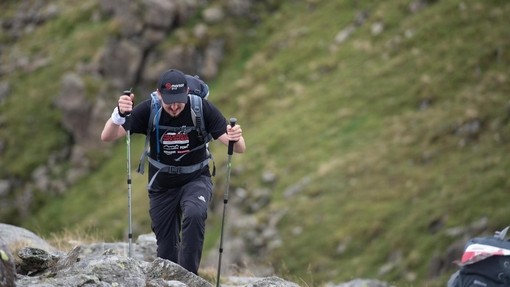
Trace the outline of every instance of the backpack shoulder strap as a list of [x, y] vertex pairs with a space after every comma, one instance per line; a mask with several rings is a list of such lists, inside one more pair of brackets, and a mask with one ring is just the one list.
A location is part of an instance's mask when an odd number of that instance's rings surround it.
[[189, 94], [190, 100], [190, 104], [191, 112], [193, 123], [196, 129], [201, 140], [206, 143], [212, 140], [212, 136], [206, 131], [205, 124], [205, 120], [204, 120], [202, 103], [203, 99], [199, 96], [193, 94]]
[[156, 117], [157, 113], [159, 116], [161, 112], [161, 106], [158, 98], [156, 92], [152, 92], [151, 95], [151, 107], [147, 130], [145, 143], [137, 170], [140, 174], [144, 174], [145, 159], [148, 155], [150, 146], [150, 137], [152, 130], [154, 126], [156, 121], [159, 121], [159, 117], [160, 116]]
[[[199, 136], [203, 141], [206, 146], [207, 159], [208, 158], [212, 160], [213, 166], [212, 176], [215, 176], [216, 170], [215, 163], [212, 154], [209, 149], [208, 143], [213, 139], [211, 134], [207, 132], [205, 126], [205, 122], [203, 114], [203, 101], [207, 99], [198, 96], [200, 95], [189, 94], [190, 98], [190, 102], [192, 118], [194, 125], [195, 126]], [[207, 90], [207, 96], [209, 94]]]

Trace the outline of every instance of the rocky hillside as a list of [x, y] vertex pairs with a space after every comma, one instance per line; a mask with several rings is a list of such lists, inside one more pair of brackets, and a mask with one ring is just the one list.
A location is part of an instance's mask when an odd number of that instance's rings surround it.
[[[2, 1], [0, 44], [0, 221], [27, 227], [45, 236], [71, 231], [120, 240], [126, 235], [125, 143], [105, 145], [99, 141], [99, 133], [120, 91], [132, 87], [140, 101], [154, 88], [158, 73], [172, 66], [202, 77], [210, 84], [212, 99], [228, 116], [237, 116], [248, 140], [248, 153], [234, 157], [228, 220], [228, 256], [233, 270], [246, 269], [257, 274], [272, 274], [311, 286], [346, 281], [351, 278], [376, 278], [402, 286], [413, 285], [442, 286], [455, 268], [453, 263], [467, 238], [500, 229], [508, 225], [507, 192], [510, 186], [505, 171], [509, 169], [510, 112], [508, 106], [509, 49], [508, 18], [510, 4], [503, 0], [456, 0], [326, 1], [317, 0], [285, 1], [220, 0], [216, 1]], [[212, 143], [219, 174], [215, 178], [217, 200], [212, 204], [206, 244], [208, 258], [215, 258], [219, 234], [218, 219], [225, 183], [225, 150]], [[137, 235], [149, 233], [144, 176], [134, 175], [134, 230]], [[135, 138], [132, 148], [135, 162], [143, 139]]]

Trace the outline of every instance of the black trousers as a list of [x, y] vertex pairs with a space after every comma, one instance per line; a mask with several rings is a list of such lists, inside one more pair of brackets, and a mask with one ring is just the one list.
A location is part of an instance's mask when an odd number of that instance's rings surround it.
[[201, 176], [196, 179], [188, 183], [181, 187], [164, 190], [149, 190], [150, 207], [149, 211], [152, 223], [152, 228], [156, 236], [157, 242], [157, 256], [161, 258], [170, 260], [178, 264], [191, 272], [198, 274], [204, 240], [205, 224], [207, 217], [208, 206], [212, 196], [212, 191], [213, 185], [210, 176]]

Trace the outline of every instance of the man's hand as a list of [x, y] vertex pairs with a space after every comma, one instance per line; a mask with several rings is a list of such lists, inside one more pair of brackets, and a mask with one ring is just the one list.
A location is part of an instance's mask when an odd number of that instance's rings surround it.
[[118, 110], [119, 114], [121, 117], [125, 117], [130, 114], [133, 108], [133, 104], [134, 94], [132, 93], [129, 94], [125, 93], [123, 95], [119, 97], [118, 104]]
[[236, 124], [235, 126], [227, 125], [227, 134], [228, 140], [233, 142], [237, 142], [241, 139], [242, 135], [242, 131], [241, 126]]

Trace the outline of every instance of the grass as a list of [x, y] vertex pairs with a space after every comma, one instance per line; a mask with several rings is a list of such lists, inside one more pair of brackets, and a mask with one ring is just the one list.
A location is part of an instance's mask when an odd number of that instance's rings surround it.
[[[278, 274], [306, 286], [318, 286], [327, 282], [343, 282], [357, 277], [382, 279], [398, 286], [443, 286], [455, 267], [447, 265], [435, 279], [428, 275], [435, 259], [442, 260], [444, 252], [459, 239], [446, 235], [449, 228], [465, 226], [484, 218], [488, 220], [487, 233], [505, 227], [509, 215], [505, 204], [510, 183], [504, 172], [510, 168], [507, 158], [510, 129], [508, 111], [509, 45], [506, 16], [510, 11], [510, 5], [504, 1], [436, 1], [425, 9], [410, 13], [408, 0], [378, 1], [287, 1], [275, 6], [272, 13], [260, 12], [260, 22], [252, 26], [229, 19], [223, 26], [211, 27], [215, 36], [226, 30], [233, 35], [226, 44], [230, 49], [217, 79], [210, 83], [211, 99], [228, 117], [236, 116], [242, 126], [248, 145], [248, 153], [233, 157], [232, 187], [241, 187], [254, 197], [257, 190], [269, 190], [269, 204], [254, 214], [263, 229], [276, 216], [283, 216], [275, 227], [282, 244], [260, 251], [247, 240], [248, 249], [268, 255], [258, 259], [272, 266]], [[93, 61], [96, 48], [104, 43], [114, 24], [88, 21], [95, 5], [90, 3], [85, 13], [69, 11], [37, 30], [33, 37], [16, 43], [17, 53], [1, 57], [36, 54], [48, 56], [52, 63], [28, 74], [20, 72], [6, 76], [19, 78], [12, 88], [14, 94], [26, 97], [11, 97], [0, 105], [4, 126], [19, 129], [0, 129], [0, 136], [8, 146], [1, 158], [10, 164], [2, 169], [2, 173], [28, 179], [31, 169], [46, 161], [46, 155], [69, 144], [68, 136], [58, 125], [60, 114], [48, 112], [59, 89], [57, 78], [80, 62]], [[48, 201], [41, 197], [42, 208], [23, 225], [48, 236], [64, 229], [79, 237], [80, 231], [123, 240], [126, 232], [125, 144], [112, 145], [109, 160], [97, 157], [98, 169], [64, 194]], [[212, 143], [218, 174], [215, 180], [215, 207], [208, 220], [205, 249], [215, 251], [220, 233], [218, 214], [225, 185], [224, 148]], [[133, 190], [135, 234], [149, 233], [148, 207], [144, 176], [135, 175]], [[343, 28], [354, 23], [362, 10], [368, 15], [344, 43], [334, 43], [335, 37]], [[101, 80], [89, 79], [90, 99], [101, 84]], [[274, 172], [276, 180], [272, 185], [262, 181], [263, 172]], [[372, 34], [372, 26], [381, 22], [384, 28], [381, 34]], [[143, 139], [137, 138], [132, 151], [141, 150]], [[235, 206], [242, 210], [250, 210], [250, 201]], [[35, 123], [42, 134], [32, 133]], [[59, 40], [47, 43], [48, 36]], [[33, 142], [23, 140], [33, 135]]]

